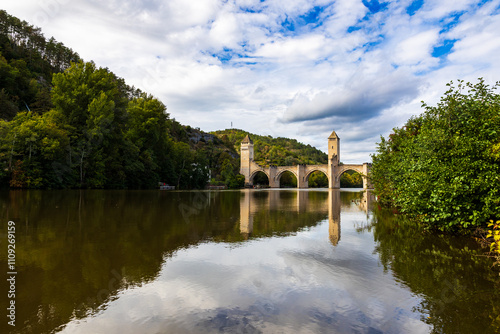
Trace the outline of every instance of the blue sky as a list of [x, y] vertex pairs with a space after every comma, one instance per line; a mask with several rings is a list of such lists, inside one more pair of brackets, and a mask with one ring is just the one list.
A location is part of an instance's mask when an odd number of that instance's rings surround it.
[[481, 76], [490, 84], [500, 80], [500, 34], [500, 1], [441, 0], [389, 1], [365, 0], [173, 0], [165, 1], [109, 0], [20, 0], [2, 4], [2, 9], [41, 28], [47, 38], [52, 36], [75, 50], [87, 61], [94, 60], [98, 66], [107, 67], [133, 85], [153, 94], [165, 103], [171, 116], [183, 123], [208, 131], [233, 127], [264, 135], [291, 137], [326, 151], [327, 136], [335, 129], [341, 139], [341, 160], [345, 162], [369, 162], [381, 134], [387, 136], [393, 127], [401, 126], [410, 116], [422, 113], [421, 101], [435, 105], [446, 90], [446, 83], [460, 79], [474, 82]]

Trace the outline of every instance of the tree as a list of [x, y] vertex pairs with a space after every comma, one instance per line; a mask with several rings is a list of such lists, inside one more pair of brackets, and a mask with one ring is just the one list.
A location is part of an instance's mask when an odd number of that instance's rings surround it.
[[279, 182], [280, 182], [280, 187], [285, 188], [296, 188], [297, 186], [297, 179], [295, 175], [292, 172], [286, 171], [281, 174]]
[[244, 187], [245, 177], [237, 172], [238, 166], [232, 163], [231, 159], [226, 158], [222, 164], [221, 173], [222, 178], [225, 184], [230, 188], [240, 188]]
[[61, 118], [55, 110], [41, 115], [31, 112], [25, 112], [19, 113], [11, 122], [4, 122], [2, 126], [4, 134], [1, 146], [2, 154], [2, 159], [5, 165], [12, 174], [10, 185], [16, 188], [37, 188], [49, 186], [56, 187], [61, 187], [64, 182], [63, 177], [54, 166], [64, 161], [65, 149], [69, 142], [68, 134], [66, 130], [60, 126]]
[[344, 173], [341, 176], [340, 180], [340, 184], [342, 188], [362, 188], [363, 186], [363, 180], [361, 176], [358, 172], [351, 170], [349, 170]]
[[459, 82], [457, 88], [450, 82], [449, 89], [436, 106], [429, 106], [424, 103], [425, 112], [421, 115], [410, 119], [404, 127], [397, 129], [386, 139], [382, 138], [373, 159], [371, 177], [377, 194], [384, 205], [392, 206], [431, 227], [446, 231], [459, 231], [485, 225], [491, 220], [497, 221], [500, 216], [500, 161], [498, 151], [500, 144], [500, 96], [494, 92], [500, 83], [492, 87], [485, 84], [482, 78], [475, 84]]
[[167, 126], [168, 116], [165, 105], [160, 101], [150, 96], [143, 93], [138, 97], [131, 99], [127, 108], [128, 120], [126, 137], [137, 149], [137, 154], [134, 164], [130, 164], [128, 170], [128, 184], [136, 188], [157, 186], [158, 182], [167, 180], [169, 168], [171, 162], [167, 153], [171, 149], [167, 131]]
[[119, 82], [115, 75], [106, 69], [101, 68], [97, 69], [94, 63], [79, 62], [74, 64], [63, 73], [55, 74], [53, 80], [52, 101], [56, 110], [64, 116], [69, 129], [71, 129], [69, 153], [71, 163], [76, 162], [72, 169], [76, 167], [80, 186], [86, 186], [94, 188], [113, 187], [123, 187], [125, 183], [126, 173], [123, 166], [127, 164], [122, 157], [126, 155], [124, 150], [130, 149], [130, 145], [126, 145], [124, 137], [124, 129], [126, 125], [126, 109], [127, 103], [126, 92], [119, 89]]
[[192, 158], [192, 153], [190, 149], [188, 144], [181, 142], [174, 142], [173, 146], [171, 154], [172, 154], [174, 164], [173, 169], [174, 173], [170, 178], [176, 183], [173, 183], [177, 189], [184, 189], [188, 188], [189, 180], [189, 171], [191, 163], [193, 163]]

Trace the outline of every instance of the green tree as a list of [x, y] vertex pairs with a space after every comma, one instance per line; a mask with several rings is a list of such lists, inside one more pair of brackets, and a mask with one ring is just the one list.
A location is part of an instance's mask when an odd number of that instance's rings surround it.
[[4, 134], [1, 144], [2, 158], [4, 165], [12, 174], [11, 186], [18, 188], [37, 188], [50, 186], [55, 187], [60, 187], [64, 184], [63, 177], [57, 168], [58, 164], [63, 163], [65, 158], [65, 150], [69, 142], [68, 134], [66, 130], [60, 126], [61, 122], [61, 116], [55, 110], [41, 115], [31, 112], [20, 112], [11, 122], [3, 122], [1, 127]]
[[489, 220], [497, 220], [500, 215], [500, 161], [498, 155], [498, 149], [500, 141], [500, 96], [494, 92], [500, 83], [492, 87], [485, 84], [482, 78], [475, 84], [459, 82], [456, 88], [451, 82], [449, 88], [437, 106], [422, 105], [426, 109], [422, 115], [410, 119], [404, 127], [397, 129], [386, 139], [382, 138], [374, 155], [371, 176], [377, 194], [382, 204], [395, 207], [401, 212], [415, 218], [431, 227], [446, 231], [458, 231], [486, 225]]
[[168, 137], [167, 130], [168, 113], [166, 113], [166, 107], [162, 102], [150, 96], [143, 93], [140, 97], [132, 99], [129, 103], [127, 108], [128, 118], [128, 123], [126, 137], [137, 149], [133, 158], [134, 164], [128, 164], [127, 172], [128, 176], [128, 184], [135, 188], [139, 188], [143, 187], [150, 188], [156, 186], [158, 182], [167, 180], [167, 172], [171, 170], [170, 166], [171, 162], [168, 153], [171, 149], [171, 141]]
[[297, 180], [296, 176], [292, 173], [288, 171], [285, 172], [280, 175], [280, 187], [291, 188], [296, 188], [297, 186]]
[[126, 109], [127, 103], [126, 92], [120, 90], [119, 81], [113, 73], [106, 69], [101, 68], [97, 69], [94, 63], [79, 62], [74, 64], [63, 73], [55, 74], [53, 80], [52, 100], [56, 110], [65, 116], [67, 125], [70, 130], [70, 161], [74, 170], [78, 175], [79, 185], [95, 188], [112, 187], [124, 187], [126, 174], [123, 166], [128, 164], [122, 158], [126, 155], [124, 150], [130, 149], [130, 145], [126, 145], [124, 137], [124, 129], [126, 125]]
[[253, 178], [253, 184], [256, 185], [267, 186], [269, 185], [269, 181], [268, 177], [264, 172], [260, 171], [258, 172], [257, 172]]
[[168, 182], [171, 184], [176, 185], [177, 189], [191, 189], [195, 188], [199, 189], [204, 187], [207, 184], [209, 175], [205, 157], [204, 157], [203, 153], [191, 150], [188, 144], [181, 142], [174, 142], [171, 153], [173, 166], [172, 173], [169, 177]]
[[224, 183], [229, 187], [227, 188], [231, 188], [235, 189], [244, 187], [244, 185], [245, 179], [243, 175], [239, 174], [235, 170], [239, 167], [234, 165], [230, 159], [225, 159], [222, 165], [221, 173]]

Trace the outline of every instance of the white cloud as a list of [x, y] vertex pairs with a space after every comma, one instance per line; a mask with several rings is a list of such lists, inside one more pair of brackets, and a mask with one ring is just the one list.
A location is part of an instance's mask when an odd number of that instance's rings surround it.
[[[41, 26], [45, 35], [54, 37], [76, 51], [86, 60], [94, 60], [98, 66], [108, 67], [132, 85], [144, 89], [162, 99], [177, 120], [208, 131], [229, 127], [231, 120], [235, 126], [255, 133], [296, 138], [324, 149], [324, 138], [334, 129], [348, 132], [344, 137], [357, 136], [357, 143], [372, 140], [374, 130], [386, 135], [394, 126], [401, 126], [402, 118], [422, 111], [413, 101], [436, 102], [450, 80], [461, 78], [470, 81], [482, 76], [493, 83], [500, 78], [500, 66], [497, 60], [500, 49], [500, 37], [495, 34], [500, 28], [497, 10], [500, 0], [493, 0], [479, 6], [479, 1], [467, 0], [425, 1], [424, 5], [410, 17], [406, 10], [412, 1], [390, 1], [384, 10], [373, 13], [359, 0], [268, 0], [232, 0], [112, 1], [27, 0], [6, 2], [3, 7], [11, 14]], [[369, 155], [356, 147], [343, 144], [343, 156], [360, 162], [369, 160]], [[434, 48], [456, 39], [452, 48], [439, 58], [432, 56]], [[353, 126], [362, 128], [370, 128], [370, 132], [352, 131]], [[322, 131], [311, 131], [319, 125]]]
[[285, 38], [287, 39], [273, 41], [264, 45], [258, 50], [255, 52], [255, 56], [264, 58], [269, 61], [288, 62], [294, 62], [313, 61], [327, 56], [330, 52], [331, 45], [329, 45], [327, 40], [321, 35], [314, 35], [316, 34], [298, 38]]
[[237, 47], [241, 37], [241, 32], [240, 27], [238, 23], [237, 17], [232, 13], [222, 12], [218, 17], [212, 25], [210, 32], [210, 36], [213, 41], [211, 46], [219, 48], [224, 47], [232, 48]]
[[439, 33], [438, 29], [430, 29], [432, 30], [425, 31], [409, 37], [400, 42], [396, 47], [394, 59], [396, 64], [401, 65], [410, 65], [422, 63], [428, 63], [434, 46], [437, 42], [439, 37]]
[[500, 39], [495, 32], [500, 31], [500, 14], [492, 15], [488, 12], [481, 12], [457, 25], [448, 35], [449, 37], [457, 40], [454, 46], [454, 52], [448, 57], [451, 62], [455, 63], [484, 65], [493, 66], [498, 63], [498, 53], [500, 49]]
[[418, 14], [423, 16], [427, 19], [439, 19], [445, 17], [450, 14], [456, 13], [470, 9], [472, 5], [478, 4], [478, 0], [425, 0], [424, 4]]

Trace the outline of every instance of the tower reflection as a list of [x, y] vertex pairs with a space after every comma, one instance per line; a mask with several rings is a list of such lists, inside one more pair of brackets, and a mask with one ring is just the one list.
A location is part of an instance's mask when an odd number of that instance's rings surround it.
[[328, 203], [329, 231], [329, 238], [331, 243], [336, 246], [340, 240], [340, 214], [341, 210], [340, 189], [329, 189]]
[[[303, 220], [312, 219], [316, 220], [305, 225], [314, 225], [328, 216], [329, 228], [329, 240], [334, 246], [339, 243], [341, 235], [341, 211], [349, 211], [354, 208], [364, 210], [368, 216], [374, 199], [371, 191], [355, 192], [344, 192], [338, 189], [329, 189], [325, 191], [295, 190], [254, 190], [246, 189], [241, 192], [240, 205], [240, 233], [245, 240], [251, 237], [254, 230], [254, 222], [257, 216], [261, 232], [275, 233], [286, 232], [285, 230], [272, 230], [283, 223], [289, 226], [294, 225], [304, 225]], [[279, 220], [279, 224], [271, 224], [270, 219]]]

